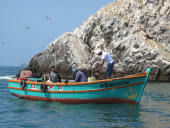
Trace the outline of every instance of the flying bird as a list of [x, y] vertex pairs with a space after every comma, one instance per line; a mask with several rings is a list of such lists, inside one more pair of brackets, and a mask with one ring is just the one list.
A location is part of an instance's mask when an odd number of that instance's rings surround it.
[[60, 0], [57, 0], [57, 3], [62, 3], [64, 1]]
[[25, 26], [25, 27], [28, 31], [31, 27], [32, 26]]
[[3, 42], [1, 42], [2, 45], [6, 45], [5, 44], [4, 40]]
[[45, 18], [50, 21], [51, 21], [51, 18], [47, 16]]
[[2, 45], [5, 45], [5, 42], [3, 40], [0, 44], [0, 48]]

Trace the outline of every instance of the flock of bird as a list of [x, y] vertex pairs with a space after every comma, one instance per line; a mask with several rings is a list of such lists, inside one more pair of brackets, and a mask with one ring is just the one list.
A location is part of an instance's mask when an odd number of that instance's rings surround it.
[[[49, 21], [53, 20], [52, 19], [51, 17], [47, 16], [45, 16], [45, 19]], [[31, 28], [31, 26], [27, 25], [29, 26], [25, 26], [26, 31], [27, 30], [30, 30]], [[60, 0], [57, 0], [57, 3], [62, 3], [64, 1]]]
[[[52, 20], [51, 17], [45, 16], [45, 18], [46, 20], [51, 21]], [[25, 26], [25, 27], [26, 30], [30, 30], [31, 28], [31, 26]]]
[[[52, 18], [48, 16], [45, 16], [45, 19], [49, 21], [52, 21]], [[29, 25], [25, 26], [26, 31], [27, 30], [30, 30], [32, 28], [30, 27], [32, 26]], [[6, 43], [7, 42], [4, 41], [0, 42], [0, 47], [6, 44]], [[58, 3], [64, 2], [61, 0], [57, 0]]]
[[[1, 41], [3, 42], [0, 42], [0, 47], [6, 44], [5, 41]], [[27, 30], [30, 30], [31, 28], [31, 26], [25, 26], [26, 31]], [[47, 16], [46, 16], [45, 19], [49, 21], [53, 20], [49, 17]]]

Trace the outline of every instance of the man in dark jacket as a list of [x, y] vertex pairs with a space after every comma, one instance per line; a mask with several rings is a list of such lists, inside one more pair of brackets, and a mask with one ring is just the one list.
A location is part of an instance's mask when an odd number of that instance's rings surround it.
[[84, 73], [78, 70], [74, 67], [73, 66], [72, 71], [73, 73], [77, 73], [76, 74], [75, 82], [87, 82], [88, 80]]
[[50, 79], [50, 81], [54, 83], [57, 82], [61, 82], [61, 78], [58, 72], [56, 72], [56, 70], [54, 66], [52, 66], [51, 69], [51, 71], [49, 75]]

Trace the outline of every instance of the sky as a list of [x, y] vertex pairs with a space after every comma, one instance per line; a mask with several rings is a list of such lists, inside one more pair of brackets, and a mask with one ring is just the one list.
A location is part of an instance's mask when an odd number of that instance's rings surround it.
[[28, 64], [32, 57], [41, 52], [43, 52], [50, 43], [65, 32], [70, 32], [81, 25], [85, 19], [96, 13], [100, 8], [109, 3], [115, 0], [0, 0], [0, 66], [18, 66], [24, 63]]

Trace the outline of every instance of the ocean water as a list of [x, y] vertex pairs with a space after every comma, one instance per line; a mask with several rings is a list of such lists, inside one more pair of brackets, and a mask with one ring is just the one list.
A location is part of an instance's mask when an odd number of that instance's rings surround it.
[[14, 77], [22, 67], [0, 67], [0, 124], [0, 128], [170, 128], [170, 83], [155, 83], [157, 82], [148, 83], [146, 87], [142, 98], [140, 104], [136, 105], [128, 104], [109, 104], [111, 105], [103, 104], [104, 105], [90, 104], [72, 105], [57, 103], [52, 103], [40, 101], [33, 101], [21, 99], [13, 96], [9, 93], [8, 87], [8, 83], [7, 79]]

